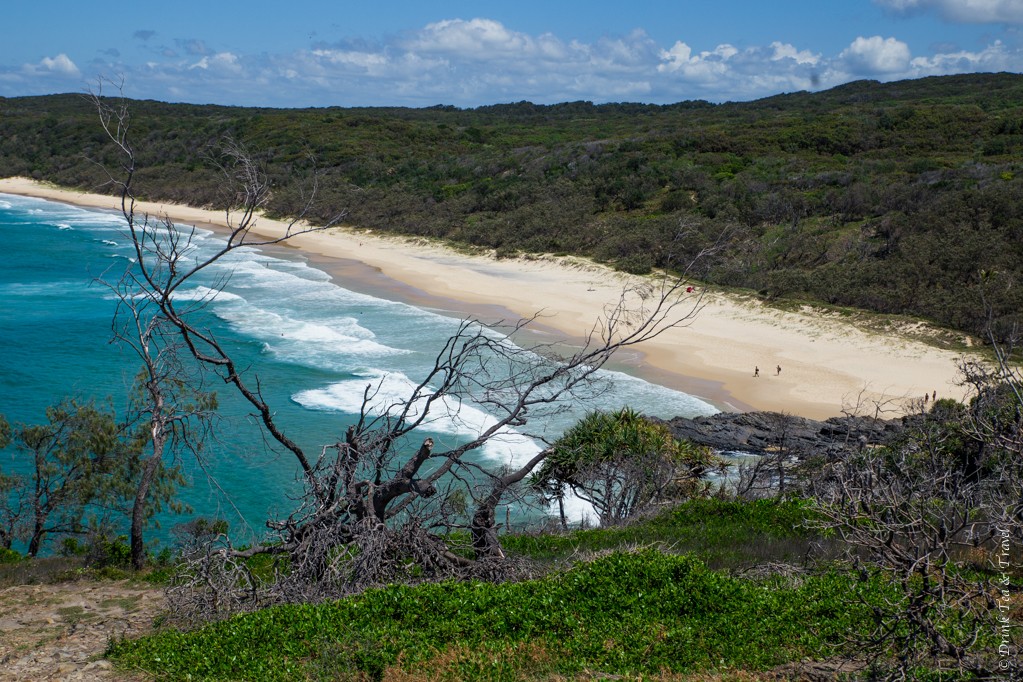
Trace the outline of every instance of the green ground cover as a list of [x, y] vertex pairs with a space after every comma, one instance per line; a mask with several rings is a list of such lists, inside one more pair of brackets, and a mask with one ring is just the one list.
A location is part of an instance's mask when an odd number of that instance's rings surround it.
[[145, 669], [166, 679], [237, 680], [353, 679], [414, 678], [428, 669], [428, 679], [514, 680], [599, 674], [633, 676], [713, 670], [765, 670], [797, 659], [830, 657], [848, 633], [869, 628], [869, 613], [864, 606], [849, 606], [850, 595], [876, 596], [879, 585], [836, 570], [793, 578], [742, 579], [725, 570], [712, 570], [706, 562], [737, 569], [761, 563], [790, 560], [807, 549], [811, 539], [801, 524], [807, 515], [800, 502], [742, 502], [708, 499], [691, 501], [651, 519], [623, 527], [503, 538], [508, 554], [545, 564], [551, 572], [536, 580], [501, 584], [448, 582], [415, 586], [389, 586], [335, 603], [275, 607], [187, 632], [169, 630], [145, 639], [114, 642], [109, 653], [122, 666]]
[[343, 671], [364, 673], [367, 679], [382, 679], [387, 670], [448, 669], [452, 679], [518, 680], [534, 676], [579, 675], [585, 672], [627, 676], [704, 670], [765, 669], [805, 657], [827, 657], [846, 635], [869, 627], [869, 611], [849, 605], [849, 593], [866, 589], [851, 576], [832, 572], [788, 584], [783, 581], [753, 582], [710, 570], [697, 558], [647, 550], [636, 553], [614, 553], [538, 580], [505, 584], [451, 583], [388, 587], [335, 603], [275, 607], [188, 632], [168, 631], [145, 639], [114, 642], [109, 653], [120, 665], [145, 669], [169, 679], [222, 680], [289, 680], [332, 679]]

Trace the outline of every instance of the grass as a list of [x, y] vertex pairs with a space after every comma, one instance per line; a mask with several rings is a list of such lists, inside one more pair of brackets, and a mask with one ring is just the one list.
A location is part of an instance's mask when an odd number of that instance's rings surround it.
[[87, 612], [85, 608], [78, 605], [62, 607], [57, 608], [57, 613], [65, 623], [72, 626], [76, 626], [83, 623], [88, 623], [98, 621], [103, 617], [99, 614]]
[[138, 599], [134, 596], [128, 597], [120, 597], [105, 599], [99, 602], [98, 606], [103, 609], [118, 608], [124, 611], [133, 611], [138, 609]]
[[[747, 681], [796, 675], [805, 661], [818, 661], [825, 669], [846, 653], [849, 639], [864, 638], [875, 625], [873, 607], [887, 602], [889, 610], [906, 598], [877, 571], [874, 575], [841, 569], [791, 572], [777, 563], [802, 563], [812, 544], [820, 541], [806, 526], [811, 514], [801, 501], [703, 499], [692, 501], [631, 525], [558, 534], [505, 536], [507, 552], [548, 569], [539, 579], [510, 583], [450, 582], [389, 586], [336, 602], [286, 605], [238, 616], [188, 632], [167, 629], [141, 639], [111, 641], [107, 654], [120, 667], [145, 672], [161, 680], [386, 680], [397, 682], [453, 680], [574, 680], [617, 679]], [[26, 571], [35, 583], [99, 576], [68, 559], [17, 561], [0, 569]], [[57, 610], [65, 623], [87, 622], [97, 617], [77, 605]], [[103, 600], [101, 608], [133, 606], [128, 598]], [[994, 652], [990, 632], [977, 645]], [[1014, 600], [1012, 619], [1018, 620], [1018, 600]], [[955, 630], [957, 622], [940, 625]]]
[[122, 665], [144, 669], [166, 679], [223, 680], [304, 680], [346, 669], [356, 679], [385, 679], [443, 662], [455, 679], [516, 680], [534, 676], [599, 674], [632, 676], [734, 669], [763, 670], [802, 658], [827, 656], [846, 633], [868, 627], [868, 613], [847, 603], [849, 593], [864, 588], [850, 577], [836, 573], [809, 577], [796, 587], [742, 580], [711, 570], [695, 558], [646, 550], [634, 553], [617, 552], [534, 581], [498, 584], [444, 582], [413, 587], [393, 586], [331, 604], [281, 606], [241, 616], [188, 633], [170, 631], [139, 640], [115, 642], [108, 653]]
[[32, 584], [49, 584], [68, 581], [77, 579], [84, 567], [85, 561], [79, 557], [46, 557], [27, 560], [14, 561], [0, 564], [0, 587], [5, 587]]
[[738, 569], [759, 563], [802, 560], [812, 540], [803, 526], [808, 513], [799, 502], [742, 502], [698, 499], [634, 525], [553, 535], [521, 535], [504, 537], [506, 551], [556, 568], [542, 579], [502, 584], [448, 582], [415, 586], [392, 586], [331, 604], [282, 606], [236, 617], [189, 633], [167, 631], [151, 637], [113, 643], [108, 654], [123, 666], [147, 670], [163, 679], [238, 680], [468, 680], [587, 679], [604, 675], [678, 680], [683, 675], [713, 673], [723, 679], [753, 679], [744, 672], [732, 678], [729, 671], [764, 670], [796, 660], [828, 656], [847, 631], [868, 627], [866, 611], [848, 605], [848, 595], [875, 589], [839, 572], [805, 577], [796, 582], [779, 577], [748, 581], [714, 568]]
[[600, 552], [627, 547], [655, 545], [675, 553], [690, 552], [713, 569], [736, 569], [767, 562], [802, 563], [817, 540], [803, 527], [808, 515], [802, 503], [795, 501], [760, 500], [749, 502], [703, 499], [691, 501], [642, 522], [619, 527], [584, 530], [561, 534], [526, 534], [503, 537], [502, 544], [507, 552], [543, 561], [564, 562]]

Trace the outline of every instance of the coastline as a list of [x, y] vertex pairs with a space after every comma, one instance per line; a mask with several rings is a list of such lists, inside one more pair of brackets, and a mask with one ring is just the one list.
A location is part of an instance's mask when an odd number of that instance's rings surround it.
[[[939, 397], [962, 398], [962, 390], [955, 385], [959, 354], [896, 336], [865, 332], [838, 318], [815, 311], [780, 311], [749, 300], [712, 291], [701, 292], [699, 312], [682, 327], [671, 329], [618, 359], [617, 365], [647, 380], [695, 395], [723, 410], [771, 410], [817, 419], [840, 415], [860, 403], [862, 412], [873, 415], [875, 403], [884, 402], [894, 415], [905, 411], [910, 401], [936, 391]], [[606, 306], [618, 302], [624, 286], [645, 281], [577, 258], [525, 258], [498, 260], [482, 256], [468, 256], [427, 242], [341, 227], [295, 237], [288, 242], [347, 288], [444, 312], [490, 320], [527, 318], [539, 313], [536, 332], [549, 339], [579, 340], [589, 332]], [[24, 178], [0, 179], [0, 193], [38, 197], [81, 206], [120, 211], [120, 198], [52, 187]], [[225, 213], [172, 204], [137, 202], [136, 212], [185, 224], [224, 230], [227, 224]], [[259, 216], [252, 233], [270, 237], [283, 235], [286, 224]]]

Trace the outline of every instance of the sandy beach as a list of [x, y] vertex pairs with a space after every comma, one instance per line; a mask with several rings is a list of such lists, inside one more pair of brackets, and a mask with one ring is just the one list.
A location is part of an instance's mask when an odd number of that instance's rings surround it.
[[[700, 311], [682, 327], [671, 329], [619, 360], [644, 379], [692, 393], [725, 410], [771, 410], [814, 418], [834, 417], [859, 405], [859, 413], [873, 414], [877, 404], [883, 404], [889, 417], [907, 409], [909, 402], [935, 392], [940, 397], [962, 398], [962, 391], [956, 384], [958, 355], [906, 338], [863, 331], [835, 316], [807, 308], [800, 312], [784, 312], [742, 297], [697, 288], [679, 310], [684, 314], [699, 300]], [[294, 237], [290, 243], [347, 288], [465, 316], [488, 318], [541, 316], [537, 322], [546, 335], [559, 334], [569, 341], [581, 339], [593, 326], [607, 305], [617, 303], [624, 286], [640, 284], [644, 281], [576, 258], [497, 259], [465, 255], [433, 244], [340, 227]], [[50, 187], [25, 178], [0, 179], [0, 193], [38, 197], [89, 207], [120, 210], [119, 198]], [[179, 205], [139, 202], [135, 210], [183, 224], [225, 227], [225, 213]], [[253, 232], [277, 237], [287, 226], [260, 216]]]

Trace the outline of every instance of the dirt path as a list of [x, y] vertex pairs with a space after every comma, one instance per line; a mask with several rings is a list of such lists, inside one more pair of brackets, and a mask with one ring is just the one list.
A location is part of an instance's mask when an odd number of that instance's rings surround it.
[[102, 657], [110, 638], [139, 636], [152, 628], [154, 619], [165, 606], [162, 589], [126, 581], [115, 582], [80, 581], [54, 584], [13, 586], [0, 589], [0, 682], [17, 681], [69, 681], [104, 680], [124, 682], [149, 679], [145, 676], [127, 674], [114, 670], [112, 664]]

